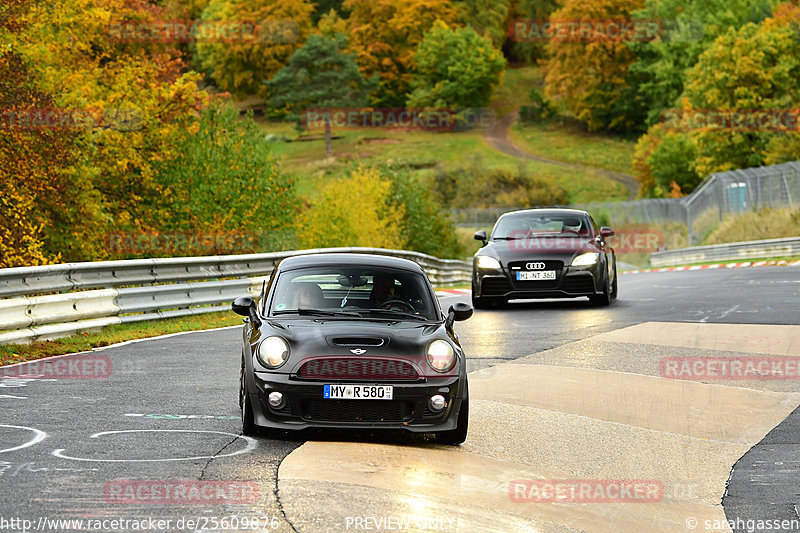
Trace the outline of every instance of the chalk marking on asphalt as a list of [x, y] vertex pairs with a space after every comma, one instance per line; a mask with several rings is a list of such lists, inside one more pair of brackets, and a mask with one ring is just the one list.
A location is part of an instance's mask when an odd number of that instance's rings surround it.
[[11, 395], [7, 395], [3, 394], [4, 395], [0, 395], [0, 398], [15, 399], [27, 399], [27, 397]]
[[231, 436], [237, 439], [241, 439], [245, 440], [247, 444], [245, 448], [231, 453], [219, 455], [211, 455], [180, 458], [140, 459], [102, 459], [80, 458], [68, 456], [63, 453], [66, 449], [57, 449], [53, 450], [52, 455], [59, 458], [78, 461], [89, 462], [130, 463], [157, 462], [168, 462], [225, 458], [252, 452], [256, 447], [258, 442], [256, 439], [242, 435], [227, 432], [215, 431], [177, 429], [173, 430], [161, 429], [148, 429], [140, 430], [121, 430], [96, 433], [90, 436], [90, 438], [98, 438], [102, 436], [114, 434], [150, 432], [200, 433], [224, 435]]
[[38, 429], [30, 427], [22, 426], [0, 424], [0, 428], [6, 428], [26, 430], [34, 433], [34, 437], [27, 442], [15, 447], [0, 450], [0, 453], [6, 453], [26, 448], [34, 445], [42, 441], [47, 437], [46, 433]]
[[718, 318], [720, 319], [725, 317], [731, 313], [737, 310], [740, 306], [740, 304], [738, 304], [722, 313]]

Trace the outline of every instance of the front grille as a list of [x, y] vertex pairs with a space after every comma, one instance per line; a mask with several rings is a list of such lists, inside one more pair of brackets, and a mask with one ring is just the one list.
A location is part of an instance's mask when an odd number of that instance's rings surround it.
[[398, 359], [354, 357], [323, 357], [307, 360], [298, 371], [298, 376], [303, 379], [314, 380], [337, 380], [350, 381], [354, 380], [383, 381], [415, 381], [419, 379], [419, 375], [415, 368], [410, 362]]
[[[510, 262], [508, 266], [515, 288], [522, 290], [553, 289], [557, 287], [563, 270], [563, 261], [530, 259], [525, 261], [518, 261]], [[556, 280], [517, 281], [516, 277], [516, 272], [526, 272], [529, 271], [556, 271]], [[544, 263], [545, 267], [541, 269], [531, 270], [527, 269], [526, 265], [531, 262]]]
[[411, 419], [414, 414], [414, 407], [412, 402], [392, 400], [308, 400], [303, 403], [303, 418], [320, 422], [403, 422]]
[[511, 290], [511, 286], [506, 278], [494, 277], [486, 277], [482, 280], [480, 296], [500, 296], [505, 294]]
[[564, 278], [561, 289], [569, 293], [578, 293], [582, 294], [589, 293], [593, 293], [595, 289], [593, 278], [588, 275], [583, 275], [579, 276], [568, 276]]

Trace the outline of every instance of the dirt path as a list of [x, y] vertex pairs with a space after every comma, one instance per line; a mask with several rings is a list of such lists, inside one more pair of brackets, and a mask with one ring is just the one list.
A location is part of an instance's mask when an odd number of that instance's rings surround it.
[[484, 136], [485, 140], [494, 148], [503, 153], [517, 158], [537, 161], [562, 167], [580, 170], [601, 175], [623, 184], [628, 190], [628, 200], [634, 200], [638, 193], [638, 184], [634, 177], [630, 175], [597, 167], [584, 166], [551, 159], [529, 153], [515, 145], [509, 138], [509, 130], [518, 117], [519, 112], [515, 111], [504, 115], [499, 118], [493, 128], [489, 129]]

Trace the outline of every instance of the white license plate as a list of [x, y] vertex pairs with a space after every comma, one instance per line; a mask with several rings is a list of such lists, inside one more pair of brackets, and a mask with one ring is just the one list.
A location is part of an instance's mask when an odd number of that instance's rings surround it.
[[393, 395], [393, 386], [361, 385], [346, 385], [324, 384], [324, 399], [368, 399], [391, 400]]
[[556, 271], [553, 270], [549, 271], [544, 271], [522, 272], [517, 272], [517, 280], [520, 281], [552, 280], [556, 280]]

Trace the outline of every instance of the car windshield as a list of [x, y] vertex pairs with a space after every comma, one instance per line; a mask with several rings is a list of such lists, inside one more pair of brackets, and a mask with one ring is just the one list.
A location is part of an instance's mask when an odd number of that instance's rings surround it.
[[352, 267], [330, 266], [299, 269], [281, 273], [277, 279], [269, 312], [271, 316], [296, 314], [316, 316], [338, 316], [362, 318], [389, 318], [425, 320], [437, 320], [439, 312], [424, 277], [418, 273], [379, 267]]
[[492, 233], [492, 240], [524, 239], [533, 236], [539, 237], [554, 236], [590, 236], [590, 221], [584, 216], [577, 216], [569, 214], [527, 214], [504, 215], [497, 223]]

